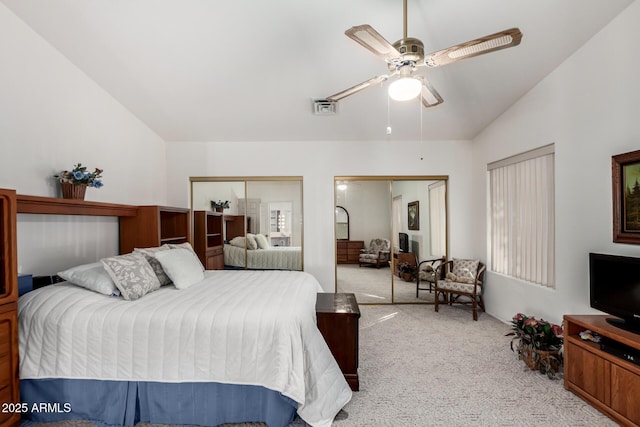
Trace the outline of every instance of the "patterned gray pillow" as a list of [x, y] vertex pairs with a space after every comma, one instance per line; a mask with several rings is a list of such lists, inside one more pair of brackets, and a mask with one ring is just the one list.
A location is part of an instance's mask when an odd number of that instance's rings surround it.
[[134, 252], [129, 254], [101, 259], [101, 261], [106, 271], [111, 277], [125, 300], [136, 300], [147, 294], [160, 288], [160, 283], [157, 277], [149, 263], [146, 259], [144, 254]]
[[479, 263], [479, 260], [459, 259], [453, 259], [452, 273], [459, 278], [475, 279]]
[[171, 249], [167, 244], [166, 246], [147, 248], [135, 248], [134, 252], [140, 253], [145, 255], [147, 260], [152, 268], [157, 277], [159, 281], [161, 286], [169, 285], [173, 284], [171, 280], [164, 270], [162, 266], [156, 257], [157, 252]]

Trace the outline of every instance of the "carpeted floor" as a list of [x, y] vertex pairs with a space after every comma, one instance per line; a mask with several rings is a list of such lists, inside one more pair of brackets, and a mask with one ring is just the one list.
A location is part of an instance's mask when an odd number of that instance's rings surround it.
[[[474, 322], [468, 307], [443, 306], [439, 313], [435, 313], [432, 305], [373, 305], [361, 306], [360, 333], [360, 388], [331, 427], [430, 426], [520, 426], [601, 427], [618, 425], [562, 387], [562, 378], [551, 380], [541, 374], [529, 370], [509, 349], [510, 337], [503, 336], [509, 331], [509, 326], [481, 312], [478, 321]], [[56, 423], [54, 427], [84, 427], [92, 424], [77, 422]], [[289, 427], [305, 427], [306, 423], [297, 418]], [[233, 425], [238, 427], [263, 426], [259, 423]], [[35, 423], [23, 423], [23, 427], [36, 427]]]
[[[388, 303], [392, 303], [392, 277], [390, 267], [383, 267], [379, 269], [370, 267], [360, 267], [356, 264], [340, 264], [337, 268], [337, 284], [338, 292], [354, 293], [359, 304], [367, 304], [372, 303], [377, 304]], [[393, 279], [393, 302], [400, 303], [433, 303], [433, 294], [426, 291], [420, 291], [418, 299], [416, 296], [416, 282], [406, 282], [396, 276]]]

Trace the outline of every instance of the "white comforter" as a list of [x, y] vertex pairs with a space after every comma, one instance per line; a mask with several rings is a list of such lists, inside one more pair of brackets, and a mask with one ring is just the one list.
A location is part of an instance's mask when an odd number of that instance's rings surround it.
[[298, 402], [298, 414], [310, 425], [328, 426], [335, 415], [351, 398], [351, 391], [315, 323], [316, 293], [322, 290], [315, 278], [307, 273], [286, 271], [206, 271], [205, 280], [183, 291], [168, 285], [133, 302], [106, 296], [65, 283], [44, 287], [19, 298], [20, 379], [61, 378], [172, 382], [215, 382], [258, 385], [278, 391]]
[[[302, 270], [302, 256], [301, 247], [291, 247], [279, 246], [266, 249], [246, 250], [246, 266], [250, 269], [263, 269]], [[228, 244], [224, 244], [224, 264], [232, 266], [241, 267], [245, 267], [245, 248], [235, 246]]]

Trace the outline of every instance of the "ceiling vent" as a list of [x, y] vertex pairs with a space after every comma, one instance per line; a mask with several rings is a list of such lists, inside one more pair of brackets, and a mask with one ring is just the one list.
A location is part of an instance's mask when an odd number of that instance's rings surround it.
[[313, 102], [313, 113], [316, 115], [333, 115], [337, 114], [337, 101], [333, 101], [325, 99], [314, 99]]

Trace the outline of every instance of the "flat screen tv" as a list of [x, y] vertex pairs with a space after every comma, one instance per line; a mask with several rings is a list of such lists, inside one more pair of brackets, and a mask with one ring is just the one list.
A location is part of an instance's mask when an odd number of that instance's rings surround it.
[[399, 248], [401, 252], [409, 252], [409, 238], [408, 234], [404, 233], [400, 232], [402, 233], [399, 233]]
[[589, 253], [590, 282], [590, 303], [591, 307], [619, 318], [607, 318], [607, 322], [616, 326], [640, 334], [640, 258], [594, 253]]

